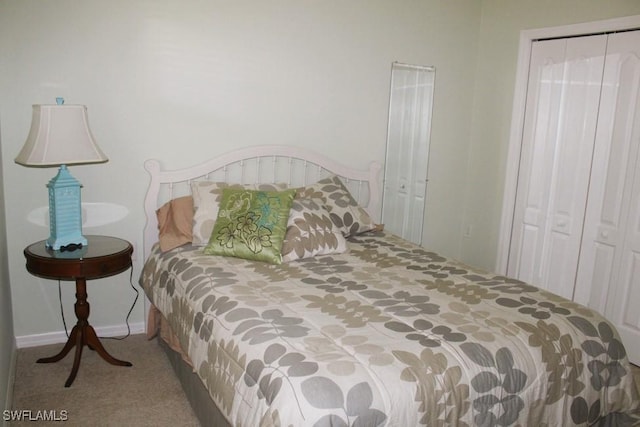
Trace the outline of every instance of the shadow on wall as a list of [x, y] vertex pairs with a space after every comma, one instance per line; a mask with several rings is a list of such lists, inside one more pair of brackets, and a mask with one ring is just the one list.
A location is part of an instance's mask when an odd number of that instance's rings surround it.
[[[82, 203], [82, 224], [83, 228], [97, 227], [118, 222], [128, 216], [129, 210], [124, 206], [111, 203], [95, 202], [97, 203]], [[27, 220], [33, 224], [48, 228], [49, 226], [49, 206], [42, 206], [31, 211], [27, 216]]]

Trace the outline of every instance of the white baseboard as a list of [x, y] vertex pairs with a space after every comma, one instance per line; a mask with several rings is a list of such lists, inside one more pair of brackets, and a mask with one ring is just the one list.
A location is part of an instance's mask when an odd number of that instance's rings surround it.
[[[16, 342], [17, 348], [25, 348], [66, 342], [68, 338], [64, 331], [57, 331], [49, 333], [20, 336], [16, 337]], [[128, 332], [126, 324], [120, 324], [122, 325], [117, 325], [101, 327], [95, 327], [95, 331], [99, 337], [125, 336]], [[135, 334], [146, 333], [146, 327], [144, 322], [130, 324], [130, 333]]]

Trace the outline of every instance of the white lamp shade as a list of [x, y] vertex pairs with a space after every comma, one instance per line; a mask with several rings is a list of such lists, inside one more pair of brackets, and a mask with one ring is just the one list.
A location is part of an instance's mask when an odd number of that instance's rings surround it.
[[98, 146], [92, 134], [88, 124], [87, 109], [85, 105], [33, 105], [33, 114], [30, 132], [22, 149], [14, 161], [19, 164], [27, 166], [57, 166], [62, 165], [96, 163], [106, 162], [108, 159]]

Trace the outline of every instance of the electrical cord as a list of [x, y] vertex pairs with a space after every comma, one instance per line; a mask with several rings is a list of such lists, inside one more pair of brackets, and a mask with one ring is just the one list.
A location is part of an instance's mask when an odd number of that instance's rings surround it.
[[67, 339], [69, 338], [69, 334], [66, 323], [65, 319], [63, 306], [62, 302], [61, 281], [62, 280], [58, 280], [58, 287], [59, 299], [61, 314], [65, 332]]
[[[131, 335], [131, 331], [129, 323], [129, 319], [132, 312], [136, 304], [139, 297], [139, 292], [133, 284], [133, 264], [130, 268], [130, 275], [129, 284], [136, 294], [132, 304], [126, 316], [125, 321], [127, 328], [127, 335], [120, 337], [97, 337], [101, 339], [124, 340]], [[69, 338], [69, 334], [65, 318], [62, 300], [61, 281], [62, 280], [58, 280], [59, 301], [60, 305], [61, 315], [66, 336]]]
[[130, 268], [130, 278], [129, 282], [131, 287], [134, 291], [136, 295], [132, 304], [126, 316], [125, 321], [127, 328], [127, 335], [120, 337], [98, 337], [104, 339], [121, 340], [125, 339], [131, 335], [131, 331], [129, 323], [129, 318], [134, 308], [139, 297], [139, 292], [133, 284], [133, 264]]

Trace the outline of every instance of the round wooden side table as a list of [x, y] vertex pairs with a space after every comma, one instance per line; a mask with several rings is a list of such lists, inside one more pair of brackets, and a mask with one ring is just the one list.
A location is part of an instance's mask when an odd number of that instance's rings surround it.
[[110, 364], [121, 366], [133, 366], [130, 362], [119, 360], [110, 355], [102, 345], [94, 329], [88, 322], [90, 307], [87, 300], [86, 281], [111, 276], [125, 271], [132, 266], [131, 256], [133, 252], [133, 246], [128, 242], [119, 238], [104, 236], [86, 236], [88, 241], [87, 245], [73, 251], [55, 251], [45, 247], [45, 240], [29, 245], [24, 251], [27, 270], [33, 275], [48, 279], [71, 281], [76, 281], [76, 302], [74, 306], [77, 322], [73, 328], [65, 345], [59, 353], [50, 357], [38, 359], [36, 363], [49, 363], [56, 362], [65, 357], [74, 346], [76, 347], [72, 370], [64, 386], [69, 387], [75, 379], [79, 366], [83, 348], [86, 344]]

